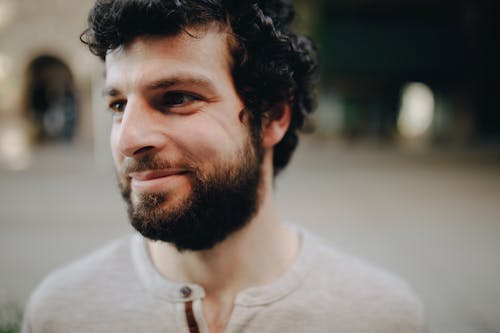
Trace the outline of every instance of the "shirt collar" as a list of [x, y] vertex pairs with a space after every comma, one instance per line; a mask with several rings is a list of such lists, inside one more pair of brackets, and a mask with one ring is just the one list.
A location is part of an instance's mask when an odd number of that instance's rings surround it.
[[[294, 261], [289, 269], [281, 276], [273, 282], [266, 285], [252, 287], [239, 292], [235, 300], [235, 305], [247, 306], [248, 307], [268, 304], [276, 301], [291, 293], [298, 288], [310, 270], [310, 259], [314, 257], [314, 250], [313, 241], [310, 234], [298, 227], [292, 226], [298, 231], [300, 238], [300, 249]], [[191, 301], [205, 297], [205, 292], [203, 288], [197, 284], [172, 281], [162, 276], [155, 268], [149, 255], [144, 237], [139, 234], [135, 234], [131, 240], [131, 245], [132, 257], [134, 265], [141, 281], [148, 291], [156, 297], [175, 303]]]

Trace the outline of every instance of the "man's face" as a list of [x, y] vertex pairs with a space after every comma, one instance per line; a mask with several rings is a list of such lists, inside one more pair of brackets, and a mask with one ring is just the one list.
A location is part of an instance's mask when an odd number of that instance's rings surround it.
[[129, 206], [129, 213], [133, 226], [147, 238], [173, 243], [180, 250], [200, 250], [210, 248], [246, 224], [257, 209], [262, 157], [263, 153], [258, 137], [250, 134], [247, 116], [242, 102], [236, 93], [230, 72], [225, 34], [211, 28], [206, 31], [192, 30], [196, 38], [184, 33], [173, 37], [139, 38], [126, 47], [115, 50], [106, 56], [106, 91], [109, 107], [113, 112], [111, 147], [122, 193]]

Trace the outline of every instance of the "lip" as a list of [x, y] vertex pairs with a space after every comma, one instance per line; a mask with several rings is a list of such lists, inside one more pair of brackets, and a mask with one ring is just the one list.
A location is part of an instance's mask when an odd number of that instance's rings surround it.
[[164, 169], [160, 170], [151, 170], [139, 172], [133, 172], [128, 174], [131, 180], [131, 187], [140, 192], [158, 192], [164, 191], [170, 187], [175, 185], [188, 171], [181, 169]]
[[135, 172], [129, 173], [129, 177], [133, 180], [142, 181], [147, 181], [170, 176], [183, 174], [187, 172], [186, 170], [180, 169], [163, 169], [159, 170], [150, 170], [139, 172]]

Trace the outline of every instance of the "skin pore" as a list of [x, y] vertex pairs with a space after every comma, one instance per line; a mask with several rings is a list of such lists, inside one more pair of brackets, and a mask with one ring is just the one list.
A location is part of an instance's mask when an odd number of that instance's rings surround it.
[[[106, 57], [106, 92], [109, 108], [114, 112], [111, 139], [112, 151], [121, 186], [129, 187], [132, 208], [140, 206], [145, 194], [160, 192], [167, 194], [167, 199], [157, 206], [164, 212], [171, 211], [185, 204], [193, 194], [192, 174], [213, 175], [221, 165], [234, 166], [242, 163], [240, 154], [249, 143], [249, 123], [240, 119], [240, 112], [244, 106], [235, 89], [231, 75], [225, 32], [218, 28], [209, 26], [190, 30], [196, 38], [184, 33], [176, 36], [139, 38], [126, 45], [111, 52]], [[299, 239], [295, 232], [279, 222], [273, 200], [273, 148], [282, 138], [290, 123], [290, 107], [284, 104], [282, 115], [279, 119], [263, 121], [260, 144], [262, 149], [261, 175], [257, 190], [258, 204], [250, 220], [241, 228], [229, 234], [223, 241], [208, 249], [193, 251], [180, 251], [171, 243], [147, 240], [147, 246], [154, 265], [161, 274], [170, 280], [196, 283], [204, 288], [206, 296], [203, 302], [203, 310], [210, 332], [223, 332], [230, 317], [236, 295], [246, 288], [270, 283], [283, 274], [291, 265], [298, 251]], [[138, 170], [132, 173], [130, 166], [146, 155], [150, 154], [163, 161], [167, 161], [160, 170]]]

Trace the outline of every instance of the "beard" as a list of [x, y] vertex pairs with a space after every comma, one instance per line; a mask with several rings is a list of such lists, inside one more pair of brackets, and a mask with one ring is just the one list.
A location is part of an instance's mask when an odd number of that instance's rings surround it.
[[[188, 177], [191, 188], [189, 195], [179, 200], [171, 200], [177, 193], [169, 192], [143, 193], [136, 196], [135, 205], [131, 197], [130, 179], [124, 184], [120, 181], [120, 187], [128, 208], [128, 213], [132, 226], [145, 237], [152, 240], [171, 243], [180, 251], [190, 250], [195, 251], [210, 249], [227, 238], [231, 234], [243, 228], [255, 214], [259, 205], [259, 186], [261, 182], [263, 151], [258, 141], [250, 137], [232, 161], [213, 163], [209, 171], [203, 171], [196, 167], [194, 163], [180, 163], [191, 171], [183, 176]], [[159, 160], [153, 155], [146, 155], [139, 159], [133, 161], [125, 168], [127, 172], [160, 169], [178, 165], [164, 160]]]

